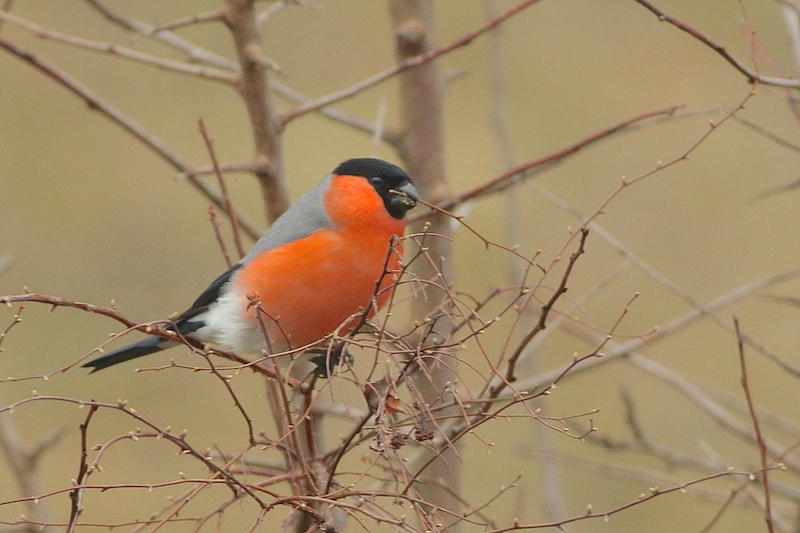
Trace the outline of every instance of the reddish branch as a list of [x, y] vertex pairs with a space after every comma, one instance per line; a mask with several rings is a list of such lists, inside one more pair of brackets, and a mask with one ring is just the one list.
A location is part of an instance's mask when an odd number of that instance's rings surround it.
[[790, 88], [795, 89], [800, 89], [800, 80], [789, 79], [766, 76], [763, 76], [747, 67], [743, 63], [728, 52], [725, 47], [713, 41], [702, 33], [691, 26], [667, 14], [646, 0], [633, 0], [656, 15], [660, 21], [664, 21], [687, 33], [707, 46], [720, 55], [738, 71], [746, 77], [748, 83], [752, 84], [756, 82], [766, 85]]
[[88, 452], [87, 436], [89, 423], [98, 409], [98, 405], [91, 405], [84, 422], [79, 426], [81, 435], [81, 450], [79, 464], [79, 471], [75, 481], [76, 486], [70, 493], [71, 507], [70, 518], [67, 530], [68, 533], [74, 533], [78, 520], [83, 510], [81, 505], [83, 492], [80, 486], [84, 484], [84, 480], [88, 477], [89, 471], [87, 462]]
[[214, 141], [208, 132], [205, 126], [204, 120], [201, 117], [198, 122], [198, 126], [210, 156], [212, 162], [212, 166], [217, 177], [225, 204], [227, 212], [231, 214], [231, 220], [234, 243], [240, 258], [244, 257], [246, 252], [242, 241], [238, 222], [228, 189], [222, 172], [214, 146]]
[[386, 70], [341, 91], [327, 95], [321, 98], [304, 103], [285, 114], [282, 122], [286, 123], [302, 115], [312, 112], [341, 100], [354, 96], [369, 88], [402, 72], [429, 62], [456, 49], [469, 45], [477, 37], [491, 30], [500, 24], [539, 0], [524, 0], [496, 17], [488, 21], [479, 27], [447, 45], [403, 60], [393, 67]]
[[567, 283], [574, 267], [578, 259], [585, 251], [585, 243], [589, 233], [589, 230], [585, 228], [580, 229], [581, 236], [577, 250], [571, 254], [570, 258], [564, 273], [558, 286], [551, 297], [542, 308], [538, 321], [530, 331], [526, 334], [509, 359], [505, 379], [492, 389], [490, 393], [490, 398], [496, 398], [499, 394], [507, 385], [516, 381], [515, 371], [517, 362], [523, 352], [536, 335], [543, 331], [546, 327], [547, 320], [554, 305], [563, 294], [567, 292]]
[[[179, 448], [181, 454], [190, 455], [204, 464], [210, 471], [215, 473], [224, 479], [237, 498], [242, 492], [247, 494], [263, 508], [267, 508], [267, 504], [254, 493], [255, 488], [238, 479], [228, 471], [215, 464], [212, 459], [189, 444], [184, 434], [172, 434], [169, 429], [163, 429], [140, 414], [134, 409], [127, 407], [123, 401], [115, 404], [95, 401], [85, 401], [59, 396], [35, 396], [24, 399], [0, 409], [0, 414], [12, 411], [28, 403], [42, 401], [64, 402], [89, 407], [95, 410], [102, 408], [120, 411], [155, 432], [162, 439], [170, 442]], [[91, 417], [91, 412], [84, 425], [87, 425]]]
[[[30, 293], [24, 294], [0, 296], [0, 304], [9, 304], [23, 302], [33, 302], [47, 304], [53, 308], [60, 307], [69, 307], [104, 316], [116, 320], [130, 329], [161, 337], [176, 342], [184, 342], [190, 347], [203, 353], [207, 353], [200, 344], [188, 338], [176, 336], [174, 332], [150, 323], [139, 324], [127, 318], [115, 309], [94, 304], [45, 295]], [[259, 373], [268, 377], [285, 381], [290, 386], [304, 391], [305, 386], [297, 380], [289, 377], [281, 377], [271, 369], [266, 367], [258, 361], [252, 361], [235, 353], [214, 349], [212, 353], [250, 368]]]
[[443, 209], [450, 210], [467, 201], [493, 193], [502, 191], [515, 184], [517, 180], [549, 164], [557, 162], [597, 142], [623, 130], [636, 123], [649, 119], [662, 116], [670, 116], [682, 106], [672, 106], [667, 108], [646, 112], [627, 119], [617, 124], [594, 133], [569, 146], [540, 158], [522, 164], [475, 188], [462, 192], [441, 206]]
[[766, 441], [761, 431], [759, 422], [755, 406], [749, 384], [744, 349], [744, 340], [740, 328], [738, 319], [735, 315], [733, 319], [737, 337], [737, 341], [740, 365], [741, 369], [741, 383], [744, 391], [748, 409], [753, 425], [755, 437], [759, 452], [762, 470], [762, 476], [765, 500], [764, 501], [764, 516], [769, 533], [774, 533], [774, 526], [771, 507], [771, 497], [767, 461], [767, 450]]
[[591, 519], [602, 519], [606, 520], [610, 517], [631, 508], [645, 503], [657, 497], [667, 494], [679, 492], [685, 492], [686, 488], [713, 480], [729, 476], [740, 477], [750, 477], [759, 472], [737, 471], [724, 471], [698, 478], [679, 485], [664, 489], [653, 488], [647, 493], [638, 498], [627, 503], [602, 512], [594, 512], [590, 507], [585, 514], [557, 521], [528, 524], [523, 524], [516, 522], [511, 526], [490, 530], [489, 533], [504, 533], [512, 531], [543, 529], [551, 530], [555, 528], [565, 530], [565, 525]]

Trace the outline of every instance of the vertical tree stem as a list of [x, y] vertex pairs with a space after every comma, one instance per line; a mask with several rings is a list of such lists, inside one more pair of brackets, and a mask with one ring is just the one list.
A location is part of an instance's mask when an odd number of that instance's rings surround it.
[[[399, 154], [424, 199], [437, 204], [449, 196], [445, 165], [443, 108], [444, 104], [444, 81], [438, 61], [433, 61], [402, 72], [399, 77], [402, 142], [399, 149]], [[428, 231], [443, 238], [431, 238], [426, 241], [431, 262], [419, 261], [413, 273], [421, 279], [431, 280], [443, 287], [439, 296], [429, 293], [427, 298], [418, 298], [413, 305], [413, 316], [417, 321], [436, 313], [447, 312], [448, 306], [441, 303], [449, 298], [448, 284], [451, 278], [452, 250], [449, 236], [453, 233], [448, 220], [442, 213], [435, 212], [410, 231], [420, 232], [423, 224], [429, 224]], [[435, 29], [433, 13], [433, 3], [429, 0], [389, 0], [389, 9], [398, 62], [435, 49]], [[442, 508], [458, 513], [462, 504], [453, 496], [460, 493], [460, 460], [456, 448], [452, 447], [444, 452], [426, 471], [427, 475], [442, 482], [422, 484], [416, 488], [433, 509]], [[416, 373], [413, 385], [420, 393], [422, 401], [427, 405], [451, 401], [453, 387], [457, 380], [455, 358], [442, 362], [420, 362], [426, 366]], [[437, 332], [424, 341], [430, 343], [439, 343], [450, 335], [453, 320], [448, 316], [440, 316], [436, 318]], [[446, 518], [435, 513], [431, 518], [438, 524], [446, 525]], [[439, 412], [444, 417], [453, 413]], [[457, 525], [447, 531], [456, 531]]]

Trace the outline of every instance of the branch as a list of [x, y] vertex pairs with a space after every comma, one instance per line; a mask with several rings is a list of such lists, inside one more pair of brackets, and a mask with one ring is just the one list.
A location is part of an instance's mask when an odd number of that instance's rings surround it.
[[741, 382], [745, 395], [749, 412], [753, 425], [757, 445], [761, 461], [762, 469], [762, 479], [765, 499], [764, 504], [764, 517], [769, 533], [774, 533], [774, 529], [771, 504], [771, 497], [769, 479], [767, 467], [767, 448], [766, 441], [761, 431], [753, 400], [751, 391], [749, 385], [744, 348], [744, 340], [741, 333], [738, 317], [734, 316], [733, 320], [736, 331], [739, 357], [741, 369]]
[[[171, 433], [170, 426], [164, 429], [137, 412], [135, 409], [127, 407], [123, 401], [116, 403], [101, 402], [92, 400], [88, 401], [74, 399], [61, 396], [35, 396], [23, 399], [0, 409], [0, 415], [10, 412], [29, 403], [42, 401], [47, 402], [61, 402], [98, 409], [108, 409], [118, 411], [139, 422], [153, 431], [152, 436], [170, 442], [180, 449], [181, 454], [191, 456], [199, 461], [211, 471], [223, 478], [235, 496], [239, 496], [238, 490], [248, 495], [263, 509], [268, 505], [255, 494], [258, 489], [238, 479], [225, 469], [216, 465], [211, 457], [191, 446], [185, 437], [185, 433], [177, 434]], [[125, 438], [137, 438], [145, 433], [138, 429], [123, 436]], [[90, 465], [96, 467], [98, 458]]]
[[[0, 296], [0, 304], [10, 305], [14, 303], [25, 302], [34, 302], [47, 304], [53, 307], [69, 307], [111, 318], [124, 325], [130, 330], [134, 330], [161, 337], [176, 342], [184, 342], [192, 348], [207, 353], [212, 353], [240, 364], [270, 378], [282, 380], [290, 386], [301, 391], [305, 390], [305, 386], [300, 382], [288, 377], [280, 377], [271, 369], [266, 367], [258, 360], [252, 361], [232, 352], [215, 349], [209, 351], [203, 350], [203, 346], [189, 338], [177, 336], [174, 331], [158, 327], [160, 323], [147, 323], [139, 324], [128, 319], [115, 309], [94, 304], [33, 293]], [[66, 371], [78, 363], [73, 363], [63, 368], [52, 372], [46, 376], [49, 376]], [[12, 378], [4, 381], [13, 381], [16, 379]]]
[[590, 506], [585, 514], [561, 520], [540, 523], [524, 524], [517, 522], [512, 526], [491, 530], [487, 533], [502, 533], [532, 529], [554, 529], [565, 530], [565, 525], [591, 519], [602, 519], [606, 520], [610, 517], [631, 508], [645, 503], [662, 495], [679, 492], [684, 492], [689, 487], [715, 479], [732, 476], [745, 478], [750, 477], [760, 472], [726, 470], [724, 471], [701, 477], [669, 488], [661, 489], [653, 486], [649, 492], [641, 494], [639, 498], [613, 508], [596, 513]]
[[362, 81], [350, 87], [315, 100], [310, 101], [295, 108], [284, 115], [283, 122], [285, 124], [301, 116], [337, 102], [354, 96], [373, 86], [378, 84], [402, 72], [429, 62], [456, 49], [469, 45], [475, 38], [492, 29], [524, 9], [537, 2], [539, 0], [524, 0], [498, 16], [488, 21], [479, 27], [447, 45], [437, 49], [428, 51], [401, 61], [395, 66]]
[[[13, 420], [11, 413], [6, 411], [7, 406], [1, 397], [0, 399], [0, 448], [5, 456], [13, 476], [20, 488], [21, 495], [25, 498], [33, 498], [44, 493], [44, 488], [38, 477], [34, 457], [30, 454], [25, 445], [19, 430]], [[28, 500], [27, 507], [30, 517], [30, 521], [46, 524], [53, 522], [49, 505], [44, 502], [37, 502]], [[55, 533], [56, 528], [45, 524], [41, 530], [47, 533]], [[32, 531], [29, 527], [24, 531]], [[40, 531], [38, 527], [33, 531]]]
[[238, 72], [238, 65], [222, 56], [215, 54], [184, 39], [171, 32], [162, 30], [154, 33], [155, 27], [131, 18], [120, 15], [106, 7], [97, 0], [85, 0], [87, 4], [111, 22], [127, 30], [156, 39], [169, 46], [186, 54], [188, 62], [200, 62], [233, 72]]
[[800, 89], [800, 81], [796, 80], [766, 76], [761, 75], [747, 67], [739, 60], [729, 53], [725, 47], [716, 43], [694, 28], [687, 24], [675, 18], [670, 16], [646, 0], [633, 0], [657, 16], [660, 21], [665, 21], [679, 29], [687, 33], [719, 54], [738, 71], [746, 77], [748, 83], [752, 84], [756, 82], [765, 85], [790, 88], [795, 89]]
[[540, 158], [526, 162], [494, 178], [488, 182], [461, 193], [450, 199], [442, 207], [447, 210], [451, 210], [464, 202], [502, 191], [516, 184], [518, 180], [547, 165], [561, 160], [593, 144], [625, 129], [636, 123], [649, 119], [662, 116], [672, 116], [681, 106], [676, 105], [667, 108], [646, 112], [627, 119], [617, 124], [592, 134], [577, 142], [572, 145]]
[[507, 385], [516, 381], [515, 369], [518, 360], [528, 345], [538, 333], [544, 330], [551, 310], [560, 297], [567, 291], [567, 283], [574, 266], [579, 258], [585, 251], [585, 243], [589, 233], [589, 229], [581, 228], [581, 236], [577, 250], [571, 254], [566, 268], [558, 286], [548, 301], [542, 308], [538, 321], [534, 326], [522, 339], [513, 353], [509, 358], [506, 374], [502, 380], [494, 387], [490, 391], [489, 398], [496, 398], [499, 394]]
[[269, 222], [276, 220], [289, 206], [289, 195], [285, 180], [280, 140], [282, 126], [271, 98], [268, 72], [270, 67], [264, 56], [261, 34], [256, 19], [253, 2], [249, 0], [226, 0], [224, 18], [233, 38], [241, 70], [239, 90], [248, 112], [255, 146], [255, 173], [262, 191], [262, 197]]
[[204, 121], [201, 117], [198, 123], [200, 132], [206, 145], [210, 157], [212, 162], [212, 166], [217, 177], [222, 195], [223, 196], [227, 212], [231, 214], [233, 239], [240, 259], [246, 254], [242, 241], [238, 222], [230, 196], [217, 156], [214, 146], [214, 141], [206, 129]]
[[[188, 172], [192, 167], [163, 142], [117, 108], [103, 100], [87, 87], [82, 84], [63, 71], [32, 53], [19, 47], [6, 39], [0, 36], [0, 48], [25, 61], [85, 101], [89, 109], [100, 112], [156, 153], [180, 172]], [[230, 215], [225, 209], [224, 201], [221, 195], [209, 187], [197, 177], [189, 174], [188, 178], [191, 183], [218, 208]], [[239, 223], [249, 236], [255, 240], [260, 234], [253, 224], [241, 218]]]
[[[666, 383], [688, 398], [696, 405], [708, 414], [723, 427], [744, 441], [758, 444], [755, 437], [741, 420], [705, 394], [703, 388], [689, 381], [679, 374], [665, 366], [636, 354], [631, 354], [628, 359], [630, 363]], [[785, 447], [763, 441], [768, 452], [781, 457], [784, 463], [795, 471], [800, 471], [800, 458], [787, 452]], [[783, 464], [769, 468], [784, 468]]]
[[[629, 356], [646, 344], [651, 346], [655, 341], [662, 340], [679, 331], [707, 315], [735, 302], [752, 295], [765, 288], [800, 276], [800, 267], [798, 267], [771, 275], [739, 287], [703, 305], [701, 309], [695, 309], [669, 322], [658, 327], [656, 331], [646, 337], [633, 340], [613, 348], [603, 353], [602, 357], [583, 362], [579, 367], [571, 371], [569, 376], [573, 377], [597, 366], [607, 364], [614, 360]], [[562, 370], [554, 369], [521, 381], [517, 381], [516, 390], [533, 390], [550, 385], [555, 378], [562, 374]], [[500, 396], [499, 398], [508, 399], [515, 398], [514, 394]]]
[[217, 11], [194, 14], [168, 23], [161, 24], [152, 28], [147, 34], [150, 35], [158, 33], [167, 30], [172, 30], [200, 23], [222, 21], [224, 17], [224, 10], [217, 10]]
[[81, 440], [80, 438], [81, 449], [78, 474], [74, 481], [76, 486], [70, 493], [71, 506], [69, 524], [68, 523], [67, 533], [74, 533], [78, 520], [83, 511], [81, 503], [82, 501], [83, 490], [80, 488], [89, 474], [89, 468], [87, 462], [88, 453], [87, 436], [89, 423], [99, 407], [91, 404], [85, 420], [80, 426]]
[[170, 60], [111, 43], [100, 42], [74, 36], [55, 31], [4, 11], [0, 10], [0, 20], [6, 21], [29, 30], [40, 38], [52, 40], [89, 50], [106, 53], [158, 68], [180, 73], [193, 75], [232, 85], [236, 83], [239, 75], [228, 71], [207, 67], [188, 64], [183, 62]]
[[[202, 62], [235, 73], [239, 73], [239, 65], [219, 55], [213, 53], [186, 40], [169, 31], [163, 29], [156, 31], [154, 26], [118, 14], [104, 6], [97, 0], [85, 0], [89, 5], [109, 20], [123, 28], [143, 36], [157, 40], [185, 54], [189, 62]], [[327, 107], [317, 110], [320, 114], [335, 121], [345, 124], [363, 132], [374, 135], [376, 128], [371, 122], [355, 117], [343, 111]], [[308, 103], [311, 99], [297, 91], [273, 79], [270, 86], [276, 93], [295, 102]], [[385, 128], [382, 134], [382, 140], [395, 147], [400, 141], [398, 132]], [[264, 14], [270, 12], [270, 7], [263, 12], [258, 15], [258, 23], [262, 23]], [[275, 2], [269, 7], [276, 6], [281, 2]]]

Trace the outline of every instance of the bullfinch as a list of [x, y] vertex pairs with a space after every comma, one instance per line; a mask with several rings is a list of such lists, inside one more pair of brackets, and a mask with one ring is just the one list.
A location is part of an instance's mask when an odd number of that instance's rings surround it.
[[[168, 328], [202, 343], [212, 343], [242, 354], [272, 354], [313, 344], [335, 331], [346, 335], [356, 324], [359, 311], [370, 309], [373, 301], [379, 306], [387, 302], [395, 285], [402, 254], [402, 245], [397, 238], [404, 235], [406, 212], [415, 206], [419, 197], [410, 177], [398, 166], [375, 158], [357, 158], [343, 162], [316, 186], [303, 196], [272, 224], [243, 258], [215, 280]], [[175, 341], [153, 336], [106, 354], [83, 365], [96, 371], [177, 345]]]

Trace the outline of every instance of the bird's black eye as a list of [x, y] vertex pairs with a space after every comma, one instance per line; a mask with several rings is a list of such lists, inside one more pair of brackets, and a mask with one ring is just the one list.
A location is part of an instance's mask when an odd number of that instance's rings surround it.
[[372, 186], [378, 186], [382, 184], [383, 183], [383, 179], [380, 177], [376, 177], [378, 176], [370, 178], [370, 182], [374, 185]]

